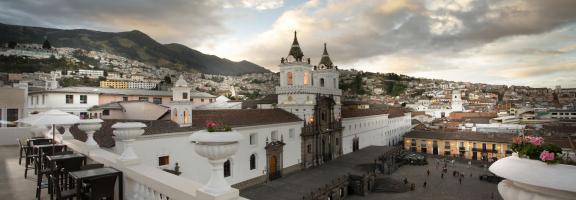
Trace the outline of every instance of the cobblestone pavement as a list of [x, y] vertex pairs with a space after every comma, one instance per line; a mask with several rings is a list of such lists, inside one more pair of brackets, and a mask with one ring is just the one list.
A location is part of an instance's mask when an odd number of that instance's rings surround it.
[[[410, 183], [415, 183], [415, 191], [411, 191], [403, 193], [371, 193], [366, 196], [361, 196], [351, 195], [346, 199], [355, 200], [359, 199], [366, 200], [379, 200], [383, 199], [390, 200], [445, 200], [489, 200], [493, 199], [498, 200], [502, 199], [497, 190], [497, 184], [478, 180], [478, 176], [489, 172], [481, 167], [472, 165], [469, 169], [466, 163], [456, 162], [453, 167], [451, 163], [447, 165], [448, 173], [445, 174], [443, 179], [441, 178], [442, 170], [442, 164], [436, 167], [436, 158], [428, 158], [429, 165], [419, 166], [411, 166], [409, 165], [403, 166], [391, 175], [391, 177], [400, 180], [407, 178]], [[458, 178], [453, 176], [453, 170], [463, 172], [465, 175], [460, 185]], [[427, 188], [423, 187], [425, 180], [427, 183]], [[427, 176], [428, 168], [431, 175]]]
[[373, 164], [375, 159], [379, 156], [392, 149], [391, 147], [381, 146], [369, 146], [358, 151], [347, 154], [318, 167], [313, 168], [300, 171], [284, 177], [240, 191], [241, 196], [249, 199], [258, 200], [285, 200], [302, 199], [302, 195], [307, 194], [329, 183], [337, 177], [350, 173], [354, 174], [363, 173], [367, 171], [363, 166]]

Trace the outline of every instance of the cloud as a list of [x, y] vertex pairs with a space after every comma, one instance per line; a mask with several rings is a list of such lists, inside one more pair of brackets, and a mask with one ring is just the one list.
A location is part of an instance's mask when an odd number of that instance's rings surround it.
[[284, 2], [283, 0], [221, 0], [221, 2], [225, 8], [252, 8], [258, 10], [266, 10], [279, 8], [283, 6]]
[[[317, 8], [298, 7], [287, 11], [278, 18], [271, 29], [258, 35], [245, 43], [245, 49], [241, 56], [252, 57], [263, 55], [267, 58], [256, 58], [259, 64], [266, 66], [276, 66], [278, 58], [267, 56], [280, 51], [287, 51], [290, 43], [292, 30], [299, 30], [305, 55], [318, 59], [322, 42], [328, 42], [330, 51], [335, 57], [336, 62], [348, 63], [380, 55], [400, 53], [410, 53], [414, 55], [439, 54], [449, 55], [453, 53], [481, 46], [501, 38], [544, 33], [574, 22], [576, 13], [564, 11], [566, 7], [576, 7], [576, 1], [539, 1], [535, 0], [523, 1], [510, 0], [492, 1], [474, 1], [466, 0], [452, 1], [421, 0], [385, 1], [365, 0], [361, 1], [351, 0], [347, 1], [323, 1], [324, 6]], [[557, 10], [561, 10], [559, 14], [551, 14]]]
[[35, 26], [63, 28], [83, 28], [104, 31], [126, 31], [136, 29], [140, 30], [163, 42], [177, 42], [185, 40], [192, 46], [211, 39], [215, 35], [220, 35], [228, 32], [222, 23], [225, 18], [221, 11], [221, 5], [211, 1], [170, 0], [166, 1], [144, 0], [25, 0], [2, 0], [0, 4], [1, 9], [0, 16], [0, 21], [4, 23]]
[[547, 75], [555, 73], [568, 72], [576, 72], [576, 61], [573, 62], [561, 63], [545, 66], [538, 65], [536, 66], [525, 66], [503, 71], [503, 76], [512, 78], [516, 78], [521, 77], [521, 78]]

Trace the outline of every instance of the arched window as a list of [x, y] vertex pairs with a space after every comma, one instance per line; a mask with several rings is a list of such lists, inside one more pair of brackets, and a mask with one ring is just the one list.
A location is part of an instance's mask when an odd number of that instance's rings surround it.
[[304, 85], [308, 85], [309, 83], [308, 73], [306, 70], [304, 73]]
[[224, 164], [224, 177], [228, 177], [231, 176], [231, 165], [230, 160], [227, 160]]
[[320, 86], [323, 87], [324, 87], [324, 78], [321, 78], [320, 81]]
[[287, 100], [290, 102], [293, 101], [293, 97], [292, 96], [288, 96]]
[[289, 85], [293, 85], [293, 76], [292, 72], [287, 72], [287, 84]]
[[250, 170], [252, 170], [256, 169], [256, 158], [255, 154], [252, 154], [250, 157]]

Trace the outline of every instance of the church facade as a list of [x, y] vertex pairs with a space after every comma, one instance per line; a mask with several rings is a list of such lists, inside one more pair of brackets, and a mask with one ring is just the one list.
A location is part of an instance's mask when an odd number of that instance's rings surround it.
[[319, 165], [342, 155], [342, 142], [341, 91], [338, 86], [339, 80], [339, 73], [337, 67], [333, 65], [326, 48], [326, 44], [324, 44], [324, 50], [320, 62], [316, 65], [312, 65], [309, 58], [304, 59], [304, 55], [301, 49], [295, 31], [293, 42], [286, 58], [281, 58], [280, 69], [280, 85], [275, 89], [278, 96], [278, 102], [277, 107], [294, 114], [303, 120], [303, 124], [301, 137], [302, 141], [302, 151], [301, 153], [302, 167], [306, 168]]

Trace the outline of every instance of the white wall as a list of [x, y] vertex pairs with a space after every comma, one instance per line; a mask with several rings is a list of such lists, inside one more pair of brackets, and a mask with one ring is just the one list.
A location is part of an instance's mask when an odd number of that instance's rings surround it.
[[[300, 136], [302, 125], [299, 121], [295, 123], [277, 124], [270, 125], [239, 128], [234, 129], [243, 135], [243, 139], [240, 143], [239, 151], [231, 157], [232, 176], [226, 178], [231, 185], [263, 175], [263, 170], [267, 169], [266, 152], [264, 148], [266, 144], [266, 138], [270, 139], [271, 132], [275, 130], [278, 132], [278, 139], [283, 135], [285, 144], [283, 154], [283, 165], [285, 168], [299, 163], [301, 159], [300, 141]], [[165, 134], [154, 136], [144, 136], [138, 139], [134, 144], [135, 151], [145, 164], [158, 167], [158, 156], [170, 155], [170, 168], [172, 169], [175, 163], [179, 163], [182, 176], [205, 184], [209, 179], [211, 167], [206, 159], [196, 154], [194, 150], [194, 145], [189, 140], [190, 133]], [[256, 169], [250, 170], [249, 159], [251, 154], [256, 154]], [[257, 145], [249, 145], [250, 134], [257, 134]], [[289, 129], [293, 128], [295, 132], [293, 139], [289, 137]]]
[[17, 138], [22, 138], [20, 139], [24, 142], [26, 137], [27, 138], [35, 136], [34, 135], [30, 127], [3, 127], [5, 128], [0, 128], [0, 146], [7, 145], [17, 145]]
[[353, 149], [352, 150], [353, 139], [358, 136], [359, 140], [359, 149], [372, 145], [381, 146], [386, 146], [402, 140], [403, 135], [411, 129], [411, 120], [410, 113], [406, 113], [405, 115], [400, 117], [388, 118], [387, 114], [348, 118], [343, 118], [342, 122], [344, 129], [342, 142], [344, 154], [351, 153]]
[[[91, 107], [99, 104], [99, 94], [67, 93], [40, 93], [36, 94], [29, 94], [28, 99], [27, 112], [32, 112], [36, 111], [38, 112], [42, 112], [53, 109], [57, 109], [66, 112], [71, 112], [78, 115], [82, 112], [86, 112]], [[73, 95], [73, 104], [66, 104], [66, 95]], [[86, 104], [80, 104], [80, 95], [87, 95], [87, 100]], [[44, 103], [42, 99], [44, 95]]]

